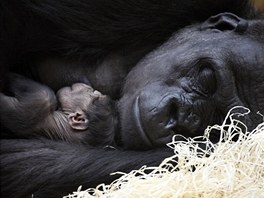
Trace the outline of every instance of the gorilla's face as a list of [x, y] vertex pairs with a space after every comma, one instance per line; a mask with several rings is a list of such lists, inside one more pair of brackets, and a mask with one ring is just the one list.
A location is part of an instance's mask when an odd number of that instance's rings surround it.
[[256, 115], [256, 111], [264, 112], [264, 21], [249, 21], [242, 32], [234, 30], [228, 26], [210, 27], [204, 29], [204, 24], [187, 28], [175, 35], [166, 43], [139, 63], [129, 74], [123, 91], [123, 95], [119, 103], [121, 126], [121, 136], [125, 146], [135, 148], [144, 148], [161, 146], [169, 142], [174, 134], [182, 134], [190, 137], [202, 135], [204, 130], [207, 126], [212, 124], [221, 123], [229, 109], [235, 106], [242, 106], [249, 107], [254, 113], [250, 116], [246, 118], [245, 122], [250, 125], [254, 125], [259, 122], [262, 118]]

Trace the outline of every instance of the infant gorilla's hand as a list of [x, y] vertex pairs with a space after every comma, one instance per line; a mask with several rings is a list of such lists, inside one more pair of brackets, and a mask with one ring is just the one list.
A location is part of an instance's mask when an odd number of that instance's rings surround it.
[[115, 131], [117, 124], [117, 115], [116, 115], [114, 102], [110, 99], [110, 97], [103, 95], [101, 95], [101, 93], [95, 91], [96, 94], [99, 94], [99, 97], [95, 98], [88, 109], [89, 126], [90, 132], [92, 136], [92, 142], [88, 142], [92, 145], [111, 145], [114, 141]]

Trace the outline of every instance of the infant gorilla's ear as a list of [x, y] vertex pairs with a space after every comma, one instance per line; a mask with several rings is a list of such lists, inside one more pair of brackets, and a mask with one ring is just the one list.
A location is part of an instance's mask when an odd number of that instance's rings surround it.
[[86, 115], [83, 111], [81, 111], [77, 112], [71, 113], [68, 115], [69, 123], [72, 129], [80, 131], [87, 130], [89, 125], [89, 121]]
[[86, 84], [82, 83], [76, 83], [69, 87], [65, 87], [61, 89], [57, 92], [57, 97], [59, 101], [59, 111], [65, 115], [67, 119], [67, 123], [69, 126], [74, 137], [81, 137], [81, 142], [94, 146], [111, 144], [114, 141], [115, 129], [117, 122], [114, 103], [109, 96], [104, 95], [90, 86]]
[[76, 83], [69, 87], [65, 87], [61, 89], [57, 92], [57, 97], [59, 101], [59, 111], [63, 112], [67, 117], [67, 121], [69, 125], [74, 132], [88, 130], [89, 128], [89, 114], [87, 114], [87, 113], [91, 107], [92, 108], [94, 101], [105, 97], [100, 92], [96, 91], [90, 86], [86, 84], [82, 83]]

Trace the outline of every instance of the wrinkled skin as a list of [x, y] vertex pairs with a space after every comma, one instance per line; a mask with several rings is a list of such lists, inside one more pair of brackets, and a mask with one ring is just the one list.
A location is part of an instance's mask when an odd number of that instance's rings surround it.
[[122, 134], [124, 145], [128, 147], [146, 148], [160, 146], [170, 141], [174, 134], [182, 134], [188, 137], [201, 136], [207, 125], [221, 123], [229, 109], [235, 106], [246, 106], [252, 111], [251, 115], [246, 117], [244, 121], [251, 129], [264, 118], [256, 114], [258, 110], [264, 114], [264, 20], [246, 21], [238, 18], [234, 20], [232, 15], [227, 14], [228, 18], [223, 15], [218, 19], [218, 23], [226, 23], [221, 27], [209, 19], [204, 24], [187, 28], [174, 36], [166, 43], [139, 63], [129, 74], [124, 89], [123, 96], [119, 103], [122, 126]]
[[[2, 70], [6, 71], [20, 69], [27, 74], [30, 65], [34, 66], [34, 59], [55, 57], [54, 65], [67, 63], [67, 67], [52, 69], [52, 76], [58, 79], [53, 85], [55, 89], [71, 84], [84, 78], [77, 73], [82, 73], [83, 68], [88, 68], [88, 73], [95, 71], [94, 79], [89, 79], [94, 88], [105, 94], [112, 93], [111, 97], [120, 98], [120, 90], [124, 90], [119, 105], [121, 127], [122, 131], [118, 135], [120, 148], [102, 147], [93, 147], [44, 139], [1, 139], [1, 155], [0, 166], [1, 196], [6, 197], [39, 197], [60, 197], [77, 189], [80, 184], [85, 188], [94, 187], [102, 182], [109, 183], [119, 176], [109, 174], [118, 171], [128, 172], [144, 165], [157, 166], [164, 158], [174, 154], [170, 149], [158, 148], [145, 151], [130, 151], [134, 149], [150, 148], [150, 146], [161, 147], [161, 142], [169, 139], [165, 127], [166, 120], [170, 117], [170, 126], [179, 132], [181, 127], [176, 127], [176, 120], [184, 120], [173, 111], [183, 115], [182, 107], [191, 109], [198, 121], [198, 125], [184, 123], [184, 126], [193, 132], [203, 127], [199, 125], [201, 116], [209, 116], [210, 106], [209, 101], [216, 101], [216, 94], [220, 95], [221, 85], [217, 82], [214, 86], [214, 78], [223, 72], [233, 75], [227, 70], [212, 72], [211, 67], [200, 70], [206, 82], [196, 84], [205, 87], [207, 97], [201, 95], [201, 88], [187, 92], [190, 88], [188, 78], [188, 71], [197, 71], [197, 66], [189, 64], [197, 62], [197, 56], [190, 53], [199, 47], [195, 43], [200, 43], [199, 53], [205, 53], [202, 49], [206, 47], [205, 42], [210, 43], [216, 35], [211, 29], [220, 29], [219, 37], [226, 38], [230, 35], [249, 46], [258, 37], [251, 52], [258, 55], [262, 51], [257, 51], [258, 46], [263, 44], [263, 38], [259, 38], [263, 32], [263, 25], [259, 25], [254, 31], [249, 29], [245, 32], [245, 25], [239, 25], [233, 17], [224, 17], [215, 24], [215, 20], [184, 30], [177, 36], [159, 49], [155, 51], [133, 69], [126, 78], [127, 73], [144, 56], [169, 38], [172, 33], [188, 25], [204, 21], [210, 16], [226, 11], [231, 12], [248, 19], [258, 17], [247, 5], [247, 0], [195, 0], [172, 0], [157, 1], [149, 0], [98, 0], [94, 1], [84, 0], [43, 0], [39, 1], [19, 0], [0, 0], [0, 7], [0, 38], [0, 75], [4, 76]], [[200, 108], [196, 104], [186, 103], [181, 94], [198, 102], [208, 103], [205, 110]], [[33, 78], [51, 86], [53, 81], [49, 79], [51, 72], [49, 68], [46, 77], [41, 70], [40, 74], [43, 79]], [[248, 68], [255, 69], [254, 65], [261, 66], [262, 59], [258, 57], [250, 63]], [[207, 53], [218, 49], [228, 41], [220, 40]], [[175, 98], [171, 104], [172, 108], [165, 108], [169, 98]], [[172, 116], [163, 115], [166, 109], [172, 109]], [[161, 141], [157, 127], [166, 137]], [[222, 55], [223, 60], [216, 59], [224, 64], [228, 56]], [[249, 51], [240, 58], [248, 59]], [[138, 108], [133, 108], [138, 95]], [[203, 118], [203, 126], [211, 123]], [[168, 97], [164, 97], [165, 90], [170, 91]], [[261, 100], [261, 90], [255, 98]], [[105, 82], [99, 79], [110, 75]], [[189, 73], [189, 79], [195, 79], [193, 74]], [[160, 120], [160, 125], [151, 120]], [[157, 104], [155, 111], [149, 110]], [[146, 95], [150, 100], [148, 104], [145, 99]], [[143, 128], [144, 132], [139, 131], [139, 125]], [[230, 57], [231, 62], [239, 61]], [[213, 82], [208, 88], [208, 80]], [[54, 70], [62, 75], [53, 74]], [[127, 81], [125, 87], [123, 86], [125, 78]], [[110, 69], [116, 64], [118, 68]], [[235, 42], [231, 47], [240, 44]], [[199, 42], [203, 39], [199, 35], [205, 38], [203, 42]], [[237, 69], [240, 64], [233, 66]], [[76, 69], [76, 62], [80, 64]], [[194, 43], [189, 45], [186, 41]], [[147, 87], [151, 88], [148, 93]], [[142, 53], [137, 54], [141, 49]]]

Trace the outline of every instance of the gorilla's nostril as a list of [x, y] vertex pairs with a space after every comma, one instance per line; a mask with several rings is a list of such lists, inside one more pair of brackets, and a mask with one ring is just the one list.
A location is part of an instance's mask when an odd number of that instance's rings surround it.
[[168, 112], [168, 118], [166, 126], [167, 129], [170, 129], [176, 126], [178, 118], [178, 109], [176, 104], [175, 103], [171, 103], [173, 104], [170, 104]]

